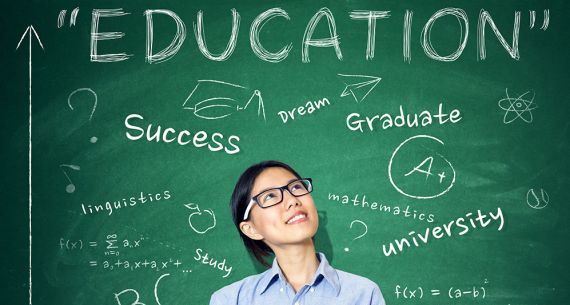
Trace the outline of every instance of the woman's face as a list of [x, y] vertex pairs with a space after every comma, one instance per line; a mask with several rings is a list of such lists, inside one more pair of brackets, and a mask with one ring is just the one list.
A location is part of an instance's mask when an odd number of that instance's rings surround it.
[[[311, 194], [308, 194], [297, 197], [292, 196], [288, 191], [283, 191], [283, 201], [276, 205], [266, 208], [262, 208], [255, 204], [253, 206], [250, 213], [249, 221], [241, 222], [249, 225], [256, 234], [252, 235], [246, 233], [250, 238], [264, 240], [271, 248], [278, 247], [282, 247], [288, 244], [297, 244], [308, 241], [315, 235], [318, 227], [318, 215]], [[285, 186], [293, 180], [298, 179], [295, 175], [283, 168], [279, 167], [272, 167], [266, 169], [256, 178], [250, 195], [254, 196], [268, 189]]]

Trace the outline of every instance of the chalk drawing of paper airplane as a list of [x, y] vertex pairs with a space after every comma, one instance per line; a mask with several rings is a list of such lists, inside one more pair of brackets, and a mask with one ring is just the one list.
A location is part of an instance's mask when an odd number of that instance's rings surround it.
[[352, 95], [357, 103], [363, 101], [368, 95], [376, 86], [380, 82], [381, 78], [380, 77], [361, 75], [355, 75], [337, 74], [344, 79], [343, 81], [346, 86], [340, 96], [341, 97]]
[[184, 109], [192, 110], [194, 115], [200, 118], [213, 120], [227, 117], [237, 112], [246, 110], [257, 105], [257, 115], [262, 117], [266, 121], [263, 100], [259, 90], [254, 90], [253, 93], [245, 87], [235, 84], [214, 80], [198, 80], [197, 84], [192, 91], [183, 104]]

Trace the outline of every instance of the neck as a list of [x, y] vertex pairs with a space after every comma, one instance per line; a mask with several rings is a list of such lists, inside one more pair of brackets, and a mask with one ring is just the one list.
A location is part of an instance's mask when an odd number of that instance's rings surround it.
[[274, 249], [278, 264], [286, 279], [296, 292], [303, 286], [311, 281], [319, 265], [319, 262], [316, 256], [314, 245], [311, 239], [307, 243], [294, 245], [288, 245], [285, 247]]

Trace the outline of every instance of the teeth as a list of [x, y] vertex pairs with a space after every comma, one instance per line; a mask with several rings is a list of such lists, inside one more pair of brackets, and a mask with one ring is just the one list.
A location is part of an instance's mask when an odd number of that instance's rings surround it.
[[305, 214], [300, 214], [287, 221], [287, 224], [289, 224], [297, 220], [306, 218]]

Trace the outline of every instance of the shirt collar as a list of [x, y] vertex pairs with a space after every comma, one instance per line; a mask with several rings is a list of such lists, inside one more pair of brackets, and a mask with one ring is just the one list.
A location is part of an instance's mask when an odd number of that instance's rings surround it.
[[[311, 286], [317, 284], [320, 280], [324, 278], [331, 286], [334, 290], [337, 296], [340, 290], [340, 285], [337, 273], [335, 269], [330, 265], [324, 254], [319, 252], [317, 255], [320, 263], [311, 282]], [[272, 267], [263, 274], [260, 280], [259, 285], [257, 290], [258, 294], [262, 294], [273, 284], [279, 279], [282, 284], [286, 283], [286, 280], [279, 266], [276, 257], [273, 262]]]
[[259, 282], [257, 289], [258, 294], [261, 294], [265, 292], [269, 286], [275, 282], [277, 278], [281, 279], [282, 282], [286, 282], [285, 278], [280, 269], [277, 262], [277, 261], [276, 257], [273, 261], [272, 267], [268, 270], [263, 273], [262, 277]]

